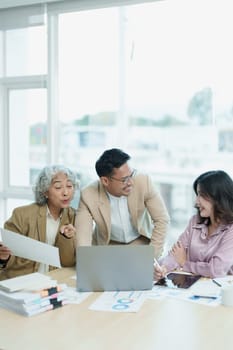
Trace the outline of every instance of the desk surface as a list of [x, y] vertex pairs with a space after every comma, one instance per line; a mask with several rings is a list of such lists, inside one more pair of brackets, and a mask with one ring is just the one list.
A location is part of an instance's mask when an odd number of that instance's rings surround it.
[[[88, 350], [130, 350], [166, 350], [171, 349], [206, 350], [233, 349], [233, 308], [221, 306], [211, 307], [168, 298], [164, 300], [146, 300], [138, 313], [113, 313], [88, 310], [89, 305], [95, 300], [99, 293], [93, 293], [84, 301], [80, 304], [67, 305], [61, 308], [31, 317], [25, 317], [0, 308], [0, 350], [63, 350], [67, 349]], [[75, 286], [75, 281], [69, 278], [76, 273], [73, 269], [54, 270], [51, 275], [60, 282], [64, 282], [71, 286]]]

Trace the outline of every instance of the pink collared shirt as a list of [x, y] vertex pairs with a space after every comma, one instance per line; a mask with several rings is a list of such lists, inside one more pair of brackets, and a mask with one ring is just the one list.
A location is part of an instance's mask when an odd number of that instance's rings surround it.
[[[187, 253], [187, 260], [183, 267], [183, 271], [189, 272], [211, 278], [224, 276], [228, 274], [233, 274], [233, 224], [220, 225], [216, 231], [212, 235], [208, 237], [208, 228], [206, 224], [198, 224], [196, 214], [190, 220], [188, 225], [184, 232], [178, 239], [186, 249]], [[181, 268], [175, 260], [173, 256], [169, 253], [165, 258], [160, 259], [160, 264], [166, 266], [168, 271]]]

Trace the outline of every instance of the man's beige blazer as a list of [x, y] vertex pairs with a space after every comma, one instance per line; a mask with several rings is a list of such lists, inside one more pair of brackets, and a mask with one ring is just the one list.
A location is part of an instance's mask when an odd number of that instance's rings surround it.
[[[142, 235], [148, 237], [154, 247], [155, 253], [155, 258], [161, 255], [166, 237], [167, 229], [169, 222], [169, 216], [163, 200], [158, 191], [155, 190], [150, 179], [147, 175], [139, 174], [133, 178], [133, 188], [128, 197], [128, 206], [131, 217], [132, 224], [137, 231]], [[78, 209], [76, 217], [77, 242], [78, 246], [95, 244], [100, 245], [106, 245], [110, 242], [111, 228], [111, 222], [110, 201], [101, 182], [97, 181], [82, 190]]]

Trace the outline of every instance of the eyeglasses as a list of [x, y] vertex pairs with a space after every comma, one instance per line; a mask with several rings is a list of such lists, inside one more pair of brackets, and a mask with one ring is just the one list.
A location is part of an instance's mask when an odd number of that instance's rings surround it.
[[130, 180], [135, 176], [136, 172], [135, 168], [130, 175], [125, 177], [121, 179], [118, 179], [114, 177], [110, 176], [109, 177], [109, 178], [122, 183], [125, 184], [127, 184], [129, 180]]

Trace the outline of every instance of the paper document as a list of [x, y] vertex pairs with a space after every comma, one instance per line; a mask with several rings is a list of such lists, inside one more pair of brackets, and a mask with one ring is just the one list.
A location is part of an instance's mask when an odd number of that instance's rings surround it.
[[145, 298], [145, 294], [146, 295], [144, 291], [118, 291], [114, 292], [103, 292], [100, 297], [98, 297], [96, 301], [90, 305], [89, 309], [92, 310], [101, 311], [124, 312], [138, 312], [144, 302]]
[[175, 289], [165, 287], [161, 286], [154, 286], [152, 290], [153, 291], [147, 291], [146, 295], [147, 299], [163, 299], [170, 298], [177, 299], [203, 305], [212, 306], [214, 307], [220, 305], [221, 301], [221, 299], [219, 295], [218, 297], [212, 296], [200, 296], [194, 295], [190, 288], [186, 289], [179, 288]]
[[202, 277], [201, 279], [196, 282], [193, 286], [191, 286], [190, 290], [193, 294], [195, 296], [203, 297], [216, 298], [220, 296], [221, 290], [221, 289], [217, 284], [213, 283], [212, 279]]
[[73, 287], [67, 287], [64, 291], [64, 296], [65, 294], [66, 298], [70, 304], [79, 304], [92, 294], [92, 292], [79, 292]]
[[227, 276], [216, 278], [213, 279], [214, 283], [218, 285], [220, 287], [222, 287], [233, 286], [233, 276], [231, 275], [227, 275]]
[[20, 276], [19, 276], [1, 281], [0, 282], [0, 289], [2, 289], [7, 292], [13, 292], [23, 290], [39, 290], [45, 288], [51, 287], [57, 285], [57, 281], [52, 279], [50, 278], [52, 277], [37, 272], [29, 274]]
[[2, 240], [3, 244], [8, 247], [11, 251], [13, 255], [42, 263], [56, 267], [61, 267], [60, 261], [59, 250], [58, 248], [45, 243], [40, 242], [36, 240], [11, 231], [0, 228], [1, 232]]

